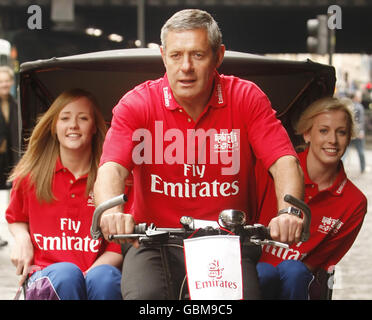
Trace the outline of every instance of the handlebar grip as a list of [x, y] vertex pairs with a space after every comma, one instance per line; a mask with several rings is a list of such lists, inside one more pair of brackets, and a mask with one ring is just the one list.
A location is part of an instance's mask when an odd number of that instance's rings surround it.
[[102, 235], [99, 225], [100, 218], [103, 212], [115, 206], [123, 204], [128, 201], [127, 195], [123, 194], [116, 197], [107, 200], [102, 203], [98, 206], [96, 208], [93, 214], [92, 221], [91, 229], [91, 233], [92, 239], [96, 240], [100, 238]]
[[304, 214], [304, 225], [303, 230], [301, 236], [301, 241], [305, 242], [309, 239], [310, 235], [311, 215], [311, 211], [309, 207], [306, 203], [301, 200], [294, 197], [288, 194], [284, 196], [284, 201], [285, 201], [295, 206], [301, 210]]
[[262, 233], [263, 231], [263, 235], [264, 239], [271, 240], [272, 240], [270, 233], [270, 227], [264, 227]]
[[270, 233], [270, 227], [265, 226], [261, 224], [255, 224], [253, 225], [245, 225], [238, 229], [237, 234], [237, 235], [244, 236], [255, 239], [264, 240], [272, 240]]
[[145, 234], [147, 229], [147, 224], [145, 223], [139, 223], [134, 226], [134, 232], [132, 233], [137, 234]]

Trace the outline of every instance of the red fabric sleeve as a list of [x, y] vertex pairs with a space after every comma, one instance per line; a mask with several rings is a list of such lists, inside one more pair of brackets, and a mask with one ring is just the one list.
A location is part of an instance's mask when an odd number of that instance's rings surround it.
[[[29, 212], [28, 207], [27, 195], [31, 191], [29, 187], [28, 180], [26, 177], [19, 185], [20, 186], [16, 189], [13, 187], [10, 193], [10, 199], [8, 207], [5, 212], [5, 216], [8, 223], [23, 222], [28, 223], [29, 219], [28, 212]], [[16, 183], [13, 181], [13, 185]]]
[[309, 256], [304, 258], [303, 262], [311, 267], [316, 269], [320, 268], [327, 269], [331, 266], [336, 265], [348, 251], [353, 244], [361, 228], [367, 208], [367, 202], [364, 196], [357, 206], [356, 209], [344, 223], [337, 234], [329, 237], [326, 241], [324, 241], [313, 250]]
[[133, 170], [134, 164], [132, 157], [132, 151], [136, 142], [132, 140], [133, 134], [138, 128], [146, 128], [145, 120], [146, 118], [146, 102], [145, 97], [140, 95], [135, 90], [125, 95], [113, 109], [113, 116], [110, 129], [108, 130], [103, 147], [103, 150], [101, 158], [100, 165], [106, 162], [112, 161], [118, 163], [123, 166], [129, 171]]

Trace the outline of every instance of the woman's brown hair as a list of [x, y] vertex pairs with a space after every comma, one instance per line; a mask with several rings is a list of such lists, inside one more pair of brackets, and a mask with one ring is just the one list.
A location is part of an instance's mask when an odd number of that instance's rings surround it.
[[39, 201], [51, 202], [55, 198], [52, 192], [52, 185], [56, 162], [59, 155], [59, 143], [56, 133], [56, 123], [61, 110], [68, 104], [82, 97], [87, 98], [92, 104], [94, 112], [94, 119], [97, 130], [92, 139], [92, 151], [91, 166], [88, 175], [86, 190], [87, 195], [92, 190], [95, 181], [107, 127], [104, 119], [99, 110], [97, 101], [91, 93], [81, 89], [71, 89], [60, 94], [55, 100], [47, 111], [39, 118], [35, 127], [29, 139], [26, 151], [19, 162], [13, 170], [8, 181], [14, 181], [14, 188], [17, 188], [24, 178], [29, 175], [31, 184], [35, 186], [36, 196]]

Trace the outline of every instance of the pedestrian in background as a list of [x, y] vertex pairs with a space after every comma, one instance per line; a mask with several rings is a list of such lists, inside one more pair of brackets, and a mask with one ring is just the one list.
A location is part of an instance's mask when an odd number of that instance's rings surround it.
[[0, 66], [0, 102], [1, 106], [0, 119], [0, 189], [10, 188], [10, 185], [6, 183], [7, 178], [11, 168], [16, 163], [19, 158], [19, 152], [18, 115], [17, 103], [10, 93], [12, 86], [14, 83], [14, 72], [7, 66]]
[[[0, 66], [0, 189], [9, 189], [10, 185], [6, 183], [7, 178], [11, 168], [15, 164], [18, 159], [19, 140], [18, 137], [18, 111], [16, 101], [10, 93], [12, 86], [14, 83], [14, 72], [7, 66]], [[6, 246], [7, 242], [0, 237], [0, 247]]]
[[356, 148], [359, 157], [360, 163], [360, 167], [361, 173], [364, 173], [366, 164], [365, 161], [365, 155], [364, 151], [365, 145], [365, 111], [363, 105], [361, 104], [362, 100], [362, 93], [359, 89], [351, 95], [353, 112], [354, 112], [355, 128], [355, 138], [352, 139], [350, 145]]

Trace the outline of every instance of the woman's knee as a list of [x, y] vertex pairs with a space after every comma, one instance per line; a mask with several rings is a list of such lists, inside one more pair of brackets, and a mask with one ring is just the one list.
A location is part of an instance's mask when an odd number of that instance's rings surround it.
[[281, 279], [286, 279], [290, 278], [294, 281], [304, 281], [302, 280], [309, 281], [311, 278], [311, 273], [304, 263], [300, 261], [296, 260], [286, 260], [282, 262], [277, 266]]
[[281, 285], [280, 278], [277, 268], [272, 265], [267, 263], [259, 262], [256, 267], [258, 275], [259, 282], [262, 296], [263, 299], [277, 299], [280, 291]]
[[93, 268], [86, 274], [86, 279], [87, 295], [89, 300], [122, 300], [120, 285], [121, 279], [121, 272], [115, 267], [111, 265], [105, 264], [104, 265], [100, 265]]
[[306, 266], [301, 261], [291, 260], [286, 260], [279, 264], [277, 267], [280, 273], [282, 287], [280, 299], [303, 300], [308, 299], [308, 288], [310, 283], [313, 278], [312, 274]]
[[84, 280], [84, 276], [81, 270], [75, 264], [67, 262], [63, 262], [59, 263], [56, 263], [51, 265], [46, 268], [45, 267], [45, 272], [47, 272], [48, 276], [52, 278], [58, 278], [60, 282], [65, 281], [82, 281]]
[[261, 285], [268, 283], [270, 284], [279, 282], [279, 275], [277, 269], [272, 265], [267, 263], [261, 262], [259, 262], [256, 267], [260, 283], [260, 285], [263, 284]]
[[61, 300], [77, 300], [86, 299], [86, 294], [85, 281], [84, 276], [81, 270], [74, 264], [66, 262], [63, 262], [50, 265], [43, 270], [43, 275], [48, 277], [53, 285]]

